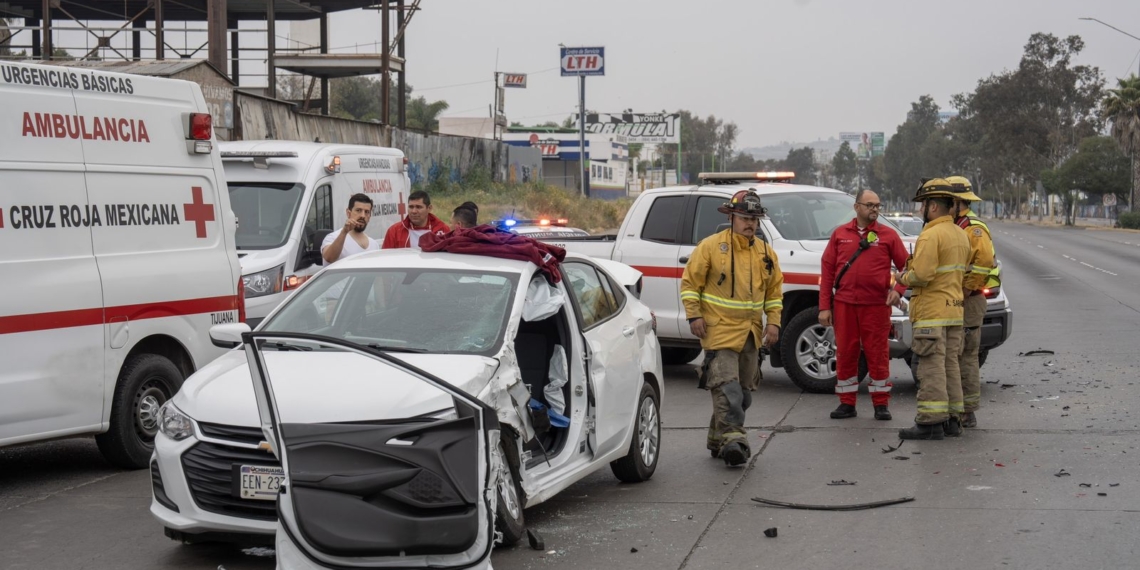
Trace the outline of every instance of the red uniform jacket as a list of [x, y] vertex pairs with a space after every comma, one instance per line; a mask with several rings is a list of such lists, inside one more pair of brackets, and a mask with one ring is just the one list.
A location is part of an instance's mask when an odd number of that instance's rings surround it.
[[448, 252], [452, 253], [480, 255], [532, 262], [541, 269], [550, 284], [557, 284], [562, 278], [559, 265], [565, 258], [565, 250], [531, 238], [509, 232], [501, 231], [490, 225], [481, 225], [474, 228], [458, 228], [451, 232], [443, 235], [427, 234], [421, 238], [420, 247], [425, 252]]
[[[909, 255], [900, 236], [888, 227], [874, 222], [868, 226], [867, 231], [876, 233], [877, 238], [856, 260], [846, 272], [834, 297], [839, 301], [851, 304], [885, 304], [891, 284], [891, 263], [901, 272], [904, 268]], [[819, 302], [820, 310], [831, 310], [832, 290], [836, 276], [858, 248], [861, 239], [855, 219], [849, 223], [839, 226], [833, 233], [822, 257]], [[896, 284], [895, 290], [902, 294], [907, 290], [904, 285]]]
[[[418, 244], [412, 244], [410, 240], [412, 224], [409, 218], [406, 217], [398, 223], [392, 225], [387, 231], [381, 247], [383, 249], [408, 248]], [[428, 223], [426, 228], [415, 228], [419, 230], [430, 229], [429, 234], [442, 235], [450, 231], [450, 227], [445, 223], [433, 214], [429, 214]]]

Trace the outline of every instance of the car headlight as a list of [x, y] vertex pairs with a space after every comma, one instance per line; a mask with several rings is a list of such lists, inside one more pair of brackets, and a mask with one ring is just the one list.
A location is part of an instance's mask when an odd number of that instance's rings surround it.
[[277, 293], [282, 291], [283, 281], [284, 264], [271, 269], [243, 276], [244, 294], [246, 298], [258, 297]]
[[193, 421], [190, 417], [184, 414], [173, 405], [171, 401], [167, 401], [159, 410], [159, 428], [163, 435], [175, 441], [180, 441], [189, 437], [194, 434]]

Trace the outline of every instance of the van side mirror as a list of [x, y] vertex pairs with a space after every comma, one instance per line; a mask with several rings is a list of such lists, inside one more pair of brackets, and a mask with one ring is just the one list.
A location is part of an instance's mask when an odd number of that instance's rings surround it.
[[242, 334], [252, 331], [247, 323], [230, 323], [212, 326], [209, 330], [211, 341], [214, 346], [225, 349], [232, 349], [238, 347], [243, 343]]
[[304, 269], [313, 265], [323, 265], [324, 260], [320, 250], [308, 250], [300, 253], [299, 259], [296, 265], [296, 270]]

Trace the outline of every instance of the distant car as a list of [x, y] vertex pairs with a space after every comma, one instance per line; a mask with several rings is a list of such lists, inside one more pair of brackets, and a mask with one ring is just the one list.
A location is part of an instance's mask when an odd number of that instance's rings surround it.
[[910, 236], [917, 236], [925, 225], [921, 218], [909, 213], [897, 212], [885, 214], [883, 217], [896, 225], [906, 234]]
[[608, 465], [621, 482], [643, 482], [654, 474], [660, 453], [660, 409], [663, 381], [654, 314], [637, 297], [641, 274], [617, 262], [569, 254], [560, 266], [563, 280], [551, 286], [529, 262], [473, 255], [402, 250], [367, 252], [325, 268], [270, 313], [251, 338], [244, 323], [211, 328], [213, 343], [234, 348], [187, 380], [181, 391], [159, 413], [151, 510], [173, 539], [189, 542], [216, 539], [262, 542], [277, 531], [279, 565], [284, 553], [308, 552], [330, 567], [355, 566], [362, 553], [399, 559], [400, 567], [465, 567], [484, 559], [496, 530], [508, 544], [526, 535], [523, 509], [546, 501], [575, 482]]
[[537, 239], [543, 239], [573, 237], [583, 237], [590, 236], [589, 232], [578, 228], [567, 227], [568, 219], [551, 219], [545, 218], [529, 220], [519, 220], [508, 218], [493, 222], [498, 228], [514, 233]]

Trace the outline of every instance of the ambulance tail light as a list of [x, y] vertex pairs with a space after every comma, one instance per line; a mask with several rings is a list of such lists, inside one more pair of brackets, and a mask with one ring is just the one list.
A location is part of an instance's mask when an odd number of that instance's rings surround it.
[[244, 279], [239, 276], [236, 286], [237, 300], [238, 322], [246, 323], [246, 307], [244, 291]]
[[409, 164], [408, 158], [405, 156], [399, 164], [399, 170], [397, 170], [401, 173], [406, 172], [408, 164]]
[[186, 116], [185, 129], [185, 133], [187, 141], [187, 151], [193, 154], [209, 154], [213, 151], [212, 140], [212, 136], [213, 132], [211, 115], [207, 113], [188, 113]]

